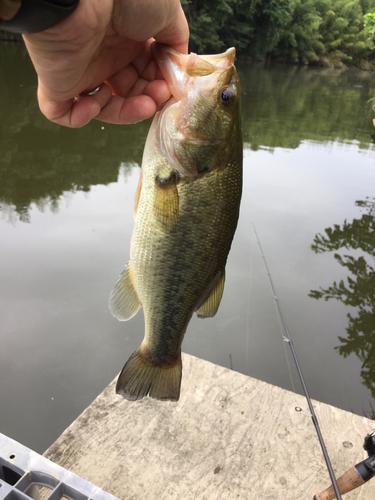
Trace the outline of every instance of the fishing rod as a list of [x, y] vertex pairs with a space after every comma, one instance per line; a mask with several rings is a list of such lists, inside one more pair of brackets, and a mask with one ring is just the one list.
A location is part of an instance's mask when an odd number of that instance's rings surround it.
[[[260, 252], [262, 257], [273, 295], [283, 327], [286, 337], [287, 343], [289, 344], [297, 370], [309, 408], [311, 417], [314, 424], [319, 441], [327, 467], [332, 483], [334, 494], [338, 500], [342, 500], [339, 489], [328, 454], [316, 415], [310, 398], [299, 362], [296, 353], [286, 321], [283, 314], [279, 300], [277, 296], [271, 275], [260, 242], [254, 223], [252, 222], [253, 227]], [[321, 499], [317, 498], [316, 500], [326, 500], [323, 496]]]
[[[368, 452], [368, 458], [357, 464], [343, 474], [337, 481], [341, 493], [346, 493], [351, 491], [362, 485], [373, 477], [375, 476], [375, 428], [365, 437], [363, 448]], [[335, 493], [331, 485], [329, 488], [314, 496], [314, 500], [333, 500], [335, 497]]]

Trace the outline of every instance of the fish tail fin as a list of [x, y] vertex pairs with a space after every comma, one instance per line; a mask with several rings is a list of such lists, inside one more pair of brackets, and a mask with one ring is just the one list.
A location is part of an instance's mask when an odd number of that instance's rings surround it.
[[116, 393], [131, 401], [139, 400], [147, 396], [156, 399], [166, 401], [178, 401], [180, 393], [182, 370], [181, 351], [173, 364], [163, 365], [153, 363], [142, 355], [141, 349], [137, 349], [132, 355], [124, 366], [119, 376], [116, 386]]

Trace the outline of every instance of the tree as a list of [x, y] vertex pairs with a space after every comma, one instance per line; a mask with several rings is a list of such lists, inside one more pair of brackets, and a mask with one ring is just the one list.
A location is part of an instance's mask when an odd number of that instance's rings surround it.
[[182, 0], [182, 5], [189, 23], [190, 33], [190, 50], [199, 53], [212, 53], [223, 51], [230, 47], [235, 46], [238, 51], [244, 50], [248, 43], [248, 38], [253, 28], [249, 21], [254, 5], [261, 0], [219, 0], [213, 3], [209, 3], [202, 0]]
[[370, 63], [374, 58], [374, 46], [372, 34], [375, 30], [374, 18], [370, 11], [375, 11], [375, 0], [218, 0], [212, 4], [201, 0], [181, 0], [189, 23], [191, 36], [190, 50], [200, 53], [220, 52], [231, 46], [235, 46], [239, 55], [263, 60], [270, 59], [293, 63], [343, 67], [354, 64], [370, 68]]

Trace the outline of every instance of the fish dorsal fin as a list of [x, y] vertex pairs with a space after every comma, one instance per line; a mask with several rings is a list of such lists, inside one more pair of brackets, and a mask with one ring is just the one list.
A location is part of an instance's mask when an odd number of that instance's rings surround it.
[[163, 232], [168, 233], [172, 231], [177, 225], [179, 213], [179, 198], [177, 186], [178, 179], [177, 174], [172, 173], [169, 177], [163, 180], [159, 176], [155, 178], [156, 192], [154, 210], [154, 215], [157, 225], [161, 228]]
[[109, 300], [109, 307], [112, 314], [115, 318], [121, 321], [126, 321], [134, 317], [142, 305], [138, 297], [138, 295], [134, 285], [133, 273], [129, 262], [112, 290]]
[[137, 187], [135, 195], [134, 204], [133, 215], [135, 220], [138, 210], [142, 186], [143, 179], [143, 175], [142, 170], [141, 171]]
[[225, 269], [222, 270], [219, 280], [213, 288], [209, 296], [200, 308], [196, 310], [197, 317], [201, 319], [215, 316], [219, 307], [222, 297], [224, 288], [225, 278]]

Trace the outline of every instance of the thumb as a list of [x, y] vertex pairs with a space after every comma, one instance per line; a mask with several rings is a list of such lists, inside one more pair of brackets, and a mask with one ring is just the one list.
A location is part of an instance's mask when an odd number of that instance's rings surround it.
[[161, 32], [154, 36], [154, 39], [158, 42], [166, 44], [171, 46], [180, 53], [185, 54], [188, 52], [189, 30], [188, 24], [183, 10], [181, 4], [180, 4], [178, 9], [177, 9], [175, 18], [171, 21], [168, 27], [164, 28]]

